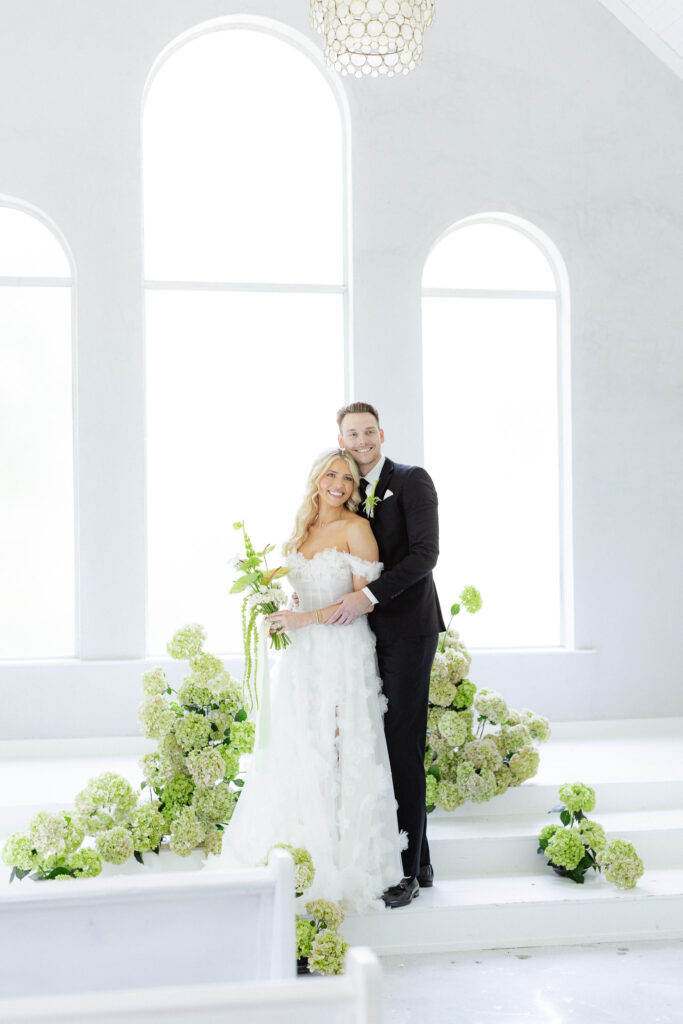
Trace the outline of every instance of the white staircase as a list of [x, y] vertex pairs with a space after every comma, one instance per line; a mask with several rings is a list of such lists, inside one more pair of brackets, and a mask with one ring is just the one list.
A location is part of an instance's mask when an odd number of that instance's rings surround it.
[[[449, 815], [437, 811], [429, 817], [429, 833], [436, 883], [407, 908], [347, 918], [342, 929], [352, 945], [368, 945], [381, 955], [623, 940], [683, 938], [683, 718], [554, 724], [552, 741], [542, 746], [540, 771], [534, 779], [484, 805], [469, 804]], [[142, 739], [126, 738], [120, 740], [16, 741], [0, 743], [0, 836], [24, 827], [34, 810], [66, 808], [90, 776], [104, 770], [116, 770], [138, 784], [137, 755], [153, 746]], [[591, 872], [582, 886], [555, 875], [536, 852], [538, 832], [543, 825], [560, 819], [546, 812], [558, 803], [557, 788], [563, 782], [582, 781], [596, 788], [597, 804], [591, 816], [602, 823], [609, 835], [632, 840], [647, 868], [636, 889], [623, 892]], [[171, 865], [191, 870], [198, 865], [194, 856], [186, 861], [170, 856], [141, 867], [133, 861], [127, 871], [162, 871]]]

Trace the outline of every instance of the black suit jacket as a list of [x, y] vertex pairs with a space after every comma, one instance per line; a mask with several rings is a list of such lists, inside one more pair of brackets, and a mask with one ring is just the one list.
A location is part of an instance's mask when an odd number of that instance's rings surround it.
[[[378, 639], [390, 641], [399, 637], [432, 636], [445, 629], [432, 572], [439, 554], [438, 503], [437, 494], [429, 474], [422, 467], [399, 465], [386, 458], [375, 491], [376, 497], [380, 499], [369, 521], [379, 547], [379, 557], [385, 566], [380, 578], [369, 585], [378, 602], [367, 618]], [[386, 498], [387, 490], [393, 493]]]

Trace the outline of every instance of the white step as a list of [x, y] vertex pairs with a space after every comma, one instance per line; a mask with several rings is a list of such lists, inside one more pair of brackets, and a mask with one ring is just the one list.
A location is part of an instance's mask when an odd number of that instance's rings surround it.
[[577, 944], [622, 940], [683, 938], [683, 868], [647, 871], [634, 890], [620, 890], [592, 872], [582, 886], [557, 876], [549, 870], [533, 875], [498, 875], [437, 882], [432, 889], [424, 889], [409, 907], [346, 918], [342, 930], [352, 945], [365, 944], [381, 955]]

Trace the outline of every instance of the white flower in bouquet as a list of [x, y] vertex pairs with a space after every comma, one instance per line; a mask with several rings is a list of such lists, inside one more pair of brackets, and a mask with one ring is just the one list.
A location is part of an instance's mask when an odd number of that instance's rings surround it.
[[193, 794], [192, 805], [197, 818], [203, 823], [226, 824], [232, 816], [236, 801], [236, 794], [231, 791], [227, 784], [222, 783], [214, 787], [208, 788], [197, 788]]
[[138, 706], [138, 720], [144, 735], [148, 738], [160, 739], [170, 731], [173, 726], [176, 716], [165, 696], [159, 693], [147, 698]]
[[[75, 801], [77, 810], [88, 819], [102, 813], [111, 817], [114, 824], [121, 824], [127, 821], [130, 815], [137, 805], [137, 795], [127, 780], [118, 774], [110, 772], [104, 772], [98, 776], [91, 778], [85, 788], [76, 795]], [[88, 826], [91, 830], [92, 821], [88, 820]]]
[[133, 840], [129, 831], [120, 825], [99, 833], [96, 837], [96, 848], [103, 860], [116, 865], [122, 864], [132, 856], [134, 851]]
[[484, 802], [492, 798], [495, 793], [497, 784], [495, 775], [491, 769], [484, 768], [479, 771], [468, 761], [463, 760], [457, 766], [457, 785], [463, 800], [471, 800], [475, 802]]
[[159, 667], [145, 672], [142, 677], [142, 690], [145, 695], [151, 697], [157, 694], [166, 692], [168, 688], [168, 683], [165, 677], [165, 674], [162, 668]]
[[493, 724], [503, 723], [508, 715], [508, 706], [501, 694], [487, 688], [479, 689], [474, 699], [474, 708], [477, 714], [487, 719]]
[[35, 856], [33, 850], [33, 846], [28, 836], [24, 833], [14, 833], [7, 840], [4, 845], [2, 852], [2, 860], [9, 868], [16, 868], [22, 871], [30, 871], [35, 865]]
[[225, 774], [225, 763], [220, 750], [214, 747], [210, 747], [199, 750], [194, 750], [189, 753], [187, 759], [187, 766], [197, 786], [209, 787], [222, 780]]
[[208, 683], [225, 671], [222, 660], [218, 657], [207, 652], [203, 651], [189, 658], [189, 662], [192, 673], [197, 682], [201, 681]]
[[230, 746], [237, 754], [248, 754], [252, 752], [255, 740], [255, 722], [248, 720], [233, 723], [230, 728]]
[[171, 824], [170, 848], [180, 856], [185, 857], [189, 856], [195, 848], [203, 842], [207, 831], [202, 825], [198, 819], [193, 808], [185, 806], [179, 809]]
[[511, 775], [511, 786], [518, 786], [528, 779], [532, 778], [537, 772], [540, 759], [539, 751], [531, 746], [527, 746], [513, 754], [510, 758], [509, 764]]
[[464, 800], [460, 791], [456, 783], [442, 778], [437, 784], [435, 801], [436, 805], [448, 812], [452, 811], [463, 804]]
[[337, 931], [330, 929], [324, 929], [317, 934], [312, 943], [311, 950], [308, 960], [310, 969], [324, 975], [337, 975], [343, 973], [345, 956], [349, 945]]
[[171, 640], [167, 645], [167, 650], [170, 656], [177, 660], [188, 660], [198, 655], [201, 651], [207, 635], [205, 629], [199, 624], [195, 623], [183, 627], [176, 632]]
[[208, 744], [211, 733], [211, 724], [207, 717], [196, 712], [188, 712], [181, 718], [176, 719], [174, 730], [175, 736], [182, 749], [187, 751], [204, 747]]
[[98, 876], [102, 870], [102, 858], [96, 849], [89, 848], [85, 847], [78, 850], [69, 857], [68, 865], [76, 878], [88, 878]]
[[637, 853], [632, 843], [622, 839], [614, 839], [608, 843], [606, 848], [597, 852], [598, 861], [604, 872], [606, 879], [621, 888], [628, 889], [636, 886], [638, 879], [644, 874], [644, 865]]
[[495, 771], [501, 767], [503, 758], [493, 736], [487, 736], [480, 739], [474, 739], [467, 742], [464, 746], [462, 752], [463, 757], [479, 770], [486, 768]]
[[203, 847], [207, 855], [219, 856], [222, 852], [223, 832], [216, 829], [210, 829], [205, 836], [203, 843]]
[[182, 682], [177, 692], [178, 696], [178, 701], [185, 707], [189, 706], [205, 708], [213, 703], [214, 694], [209, 684], [201, 674], [195, 673], [190, 673]]
[[500, 732], [501, 738], [507, 752], [514, 753], [531, 744], [531, 735], [526, 725], [520, 724], [509, 726], [502, 726]]
[[465, 742], [468, 734], [468, 724], [466, 719], [461, 717], [458, 712], [451, 710], [446, 710], [440, 717], [438, 723], [438, 731], [451, 747], [458, 747]]
[[166, 821], [156, 808], [151, 806], [140, 806], [132, 815], [130, 823], [132, 839], [134, 850], [141, 853], [151, 850], [157, 850], [166, 831]]

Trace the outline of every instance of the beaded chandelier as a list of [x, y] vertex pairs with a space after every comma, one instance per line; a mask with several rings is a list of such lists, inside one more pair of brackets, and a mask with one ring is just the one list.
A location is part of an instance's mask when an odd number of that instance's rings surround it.
[[435, 0], [310, 0], [310, 16], [312, 25], [323, 35], [325, 57], [329, 65], [342, 74], [356, 77], [407, 74], [419, 65], [422, 59], [424, 30], [434, 24]]

